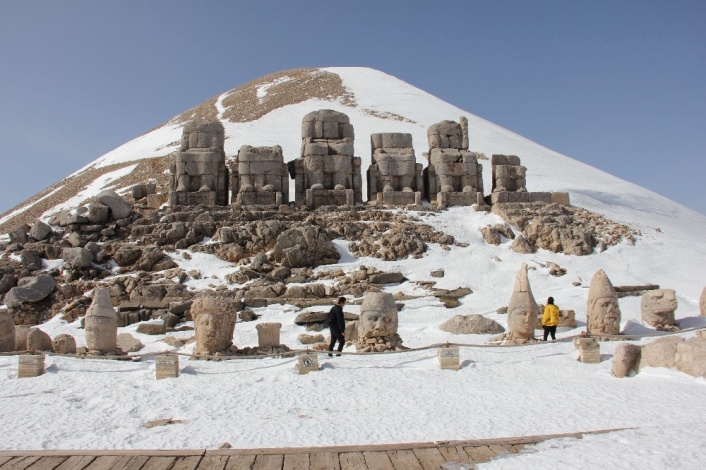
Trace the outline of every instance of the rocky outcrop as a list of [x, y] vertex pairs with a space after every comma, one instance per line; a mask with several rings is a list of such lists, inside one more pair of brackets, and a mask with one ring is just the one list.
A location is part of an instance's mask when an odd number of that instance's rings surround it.
[[331, 241], [324, 231], [314, 226], [308, 226], [306, 227], [299, 227], [287, 230], [278, 236], [274, 249], [273, 256], [274, 260], [289, 268], [307, 267], [309, 266], [314, 267], [326, 264], [332, 264], [338, 262], [340, 255], [333, 245]]
[[495, 334], [502, 333], [506, 330], [500, 324], [479, 314], [471, 314], [467, 315], [456, 315], [439, 326], [440, 330], [455, 334]]

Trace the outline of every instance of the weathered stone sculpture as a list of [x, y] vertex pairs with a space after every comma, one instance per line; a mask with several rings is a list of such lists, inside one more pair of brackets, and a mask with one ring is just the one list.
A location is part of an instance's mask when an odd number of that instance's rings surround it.
[[117, 348], [117, 316], [110, 299], [110, 290], [107, 288], [96, 288], [93, 301], [86, 313], [84, 321], [86, 343], [89, 354], [97, 354], [101, 355], [115, 353]]
[[0, 311], [0, 352], [11, 352], [15, 350], [15, 326], [13, 317], [8, 311]]
[[483, 195], [482, 166], [477, 162], [478, 154], [469, 151], [468, 120], [462, 116], [460, 124], [453, 121], [446, 120], [430, 126], [427, 132], [429, 147], [429, 165], [424, 171], [424, 180], [427, 199], [441, 209], [451, 205], [462, 205], [483, 204]]
[[74, 337], [68, 334], [58, 334], [52, 341], [52, 349], [55, 353], [60, 354], [76, 354], [76, 342]]
[[367, 352], [372, 351], [379, 352], [401, 348], [402, 341], [397, 333], [398, 325], [398, 313], [392, 294], [383, 292], [369, 292], [363, 301], [358, 322], [358, 340], [356, 344], [357, 351]]
[[371, 135], [371, 164], [367, 172], [368, 188], [368, 200], [380, 202], [389, 205], [396, 205], [421, 204], [423, 185], [421, 164], [417, 164], [412, 142], [412, 135], [407, 133], [377, 133]]
[[237, 314], [234, 304], [226, 296], [208, 295], [202, 295], [194, 300], [191, 307], [191, 312], [194, 322], [196, 337], [196, 346], [194, 353], [198, 355], [211, 355], [227, 351], [232, 345], [233, 337]]
[[276, 347], [280, 345], [280, 332], [282, 324], [278, 322], [271, 322], [267, 323], [261, 323], [255, 326], [258, 334], [258, 348], [265, 348]]
[[641, 354], [641, 350], [640, 346], [628, 343], [617, 345], [613, 358], [612, 367], [612, 372], [616, 377], [621, 378], [628, 376], [631, 371], [637, 372], [639, 369]]
[[502, 203], [527, 202], [538, 202], [553, 203], [563, 205], [569, 205], [569, 194], [565, 192], [528, 192], [526, 186], [526, 178], [527, 168], [521, 165], [520, 158], [515, 155], [506, 155], [494, 154], [491, 159], [492, 173], [492, 192], [490, 196], [491, 204]]
[[235, 161], [231, 166], [231, 180], [232, 202], [241, 205], [275, 205], [287, 204], [289, 199], [289, 178], [287, 166], [284, 162], [281, 146], [265, 147], [254, 147], [245, 145], [240, 148]]
[[528, 342], [534, 340], [534, 331], [538, 316], [538, 306], [533, 296], [529, 282], [527, 272], [527, 265], [523, 263], [517, 275], [514, 287], [508, 308], [508, 322], [509, 332], [507, 339], [513, 343], [519, 343]]
[[169, 184], [169, 199], [170, 205], [227, 205], [228, 199], [228, 170], [225, 164], [224, 141], [224, 129], [220, 121], [212, 121], [201, 119], [197, 119], [188, 123], [184, 127], [182, 136], [181, 149], [176, 158], [176, 163], [172, 166]]
[[657, 339], [643, 346], [641, 359], [640, 368], [651, 367], [663, 367], [672, 368], [676, 365], [674, 362], [678, 344], [684, 341], [683, 337], [673, 335]]
[[587, 306], [587, 331], [591, 334], [599, 334], [617, 335], [620, 331], [621, 314], [618, 302], [618, 297], [612, 284], [606, 274], [603, 270], [599, 270], [594, 275], [590, 283]]
[[677, 344], [674, 363], [677, 370], [684, 372], [695, 377], [699, 377], [706, 376], [706, 338], [700, 338], [696, 337]]
[[362, 191], [361, 162], [360, 157], [354, 157], [354, 131], [349, 119], [344, 113], [324, 109], [307, 114], [302, 121], [302, 144], [301, 157], [288, 163], [290, 176], [295, 180], [295, 202], [298, 207], [305, 205], [314, 208], [324, 205], [352, 205], [362, 202]]
[[660, 289], [645, 292], [641, 298], [641, 313], [642, 321], [660, 330], [675, 330], [679, 329], [675, 322], [675, 311], [677, 307], [677, 301], [674, 289]]
[[705, 287], [702, 292], [700, 298], [700, 315], [702, 316], [706, 316], [706, 287]]
[[27, 349], [37, 351], [52, 351], [52, 340], [50, 336], [45, 332], [38, 328], [32, 328], [29, 332], [27, 336]]

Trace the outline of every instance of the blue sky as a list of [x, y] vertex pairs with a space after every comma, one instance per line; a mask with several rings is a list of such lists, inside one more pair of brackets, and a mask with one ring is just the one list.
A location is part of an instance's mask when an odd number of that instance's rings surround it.
[[703, 0], [653, 1], [374, 1], [347, 2], [335, 1], [78, 1], [0, 0], [0, 159], [3, 176], [0, 186], [0, 213], [8, 209], [116, 147], [206, 99], [265, 74], [295, 67], [338, 66], [367, 66], [387, 72], [442, 99], [559, 152], [647, 188], [706, 215], [706, 198], [703, 193], [706, 162], [706, 4]]

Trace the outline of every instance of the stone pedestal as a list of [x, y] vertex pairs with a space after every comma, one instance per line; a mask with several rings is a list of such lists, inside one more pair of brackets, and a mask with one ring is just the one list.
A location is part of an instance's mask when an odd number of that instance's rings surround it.
[[253, 205], [283, 205], [283, 196], [281, 192], [267, 191], [242, 191], [237, 195], [236, 204], [248, 206]]
[[299, 373], [303, 375], [313, 371], [318, 371], [319, 369], [318, 357], [317, 354], [312, 354], [308, 353], [306, 354], [302, 354], [298, 356], [297, 365]]
[[159, 380], [167, 378], [179, 378], [179, 358], [175, 355], [158, 355], [156, 358], [156, 380]]
[[39, 354], [37, 355], [22, 355], [18, 356], [18, 378], [24, 378], [37, 377], [43, 375], [45, 371], [45, 354]]
[[454, 346], [452, 347], [441, 347], [437, 349], [437, 355], [441, 369], [460, 370], [460, 358], [459, 347]]
[[378, 192], [376, 196], [376, 200], [386, 205], [421, 205], [422, 201], [421, 192], [387, 191], [389, 192]]
[[474, 204], [483, 205], [484, 203], [483, 194], [479, 192], [448, 192], [442, 191], [437, 193], [436, 198], [436, 207], [439, 209], [445, 209], [450, 206], [470, 206]]
[[337, 190], [319, 189], [307, 189], [305, 193], [305, 202], [306, 206], [313, 209], [326, 205], [347, 206], [355, 206], [355, 195], [352, 189]]
[[261, 323], [256, 326], [258, 334], [258, 348], [264, 348], [274, 347], [280, 345], [280, 332], [282, 324], [277, 322], [278, 323]]
[[574, 338], [573, 343], [577, 350], [578, 348], [579, 354], [578, 361], [586, 363], [600, 363], [600, 350], [598, 342], [593, 338]]

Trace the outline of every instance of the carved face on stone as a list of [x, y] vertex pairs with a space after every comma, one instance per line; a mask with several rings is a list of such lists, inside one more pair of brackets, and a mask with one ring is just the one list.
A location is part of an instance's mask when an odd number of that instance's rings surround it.
[[508, 322], [509, 330], [515, 337], [526, 338], [534, 338], [534, 331], [537, 320], [537, 313], [529, 309], [519, 309], [513, 312], [510, 312]]
[[195, 351], [198, 354], [212, 354], [228, 349], [232, 343], [237, 313], [232, 303], [227, 298], [216, 296], [204, 296], [196, 299], [192, 305], [191, 311], [193, 317], [197, 343]]
[[358, 338], [373, 337], [380, 337], [389, 336], [397, 333], [398, 325], [398, 319], [397, 308], [391, 294], [379, 292], [372, 292], [367, 294], [361, 307], [361, 312], [358, 323]]
[[620, 322], [621, 314], [617, 299], [610, 297], [603, 297], [595, 300], [589, 311], [589, 317], [590, 333], [618, 334], [620, 330]]

